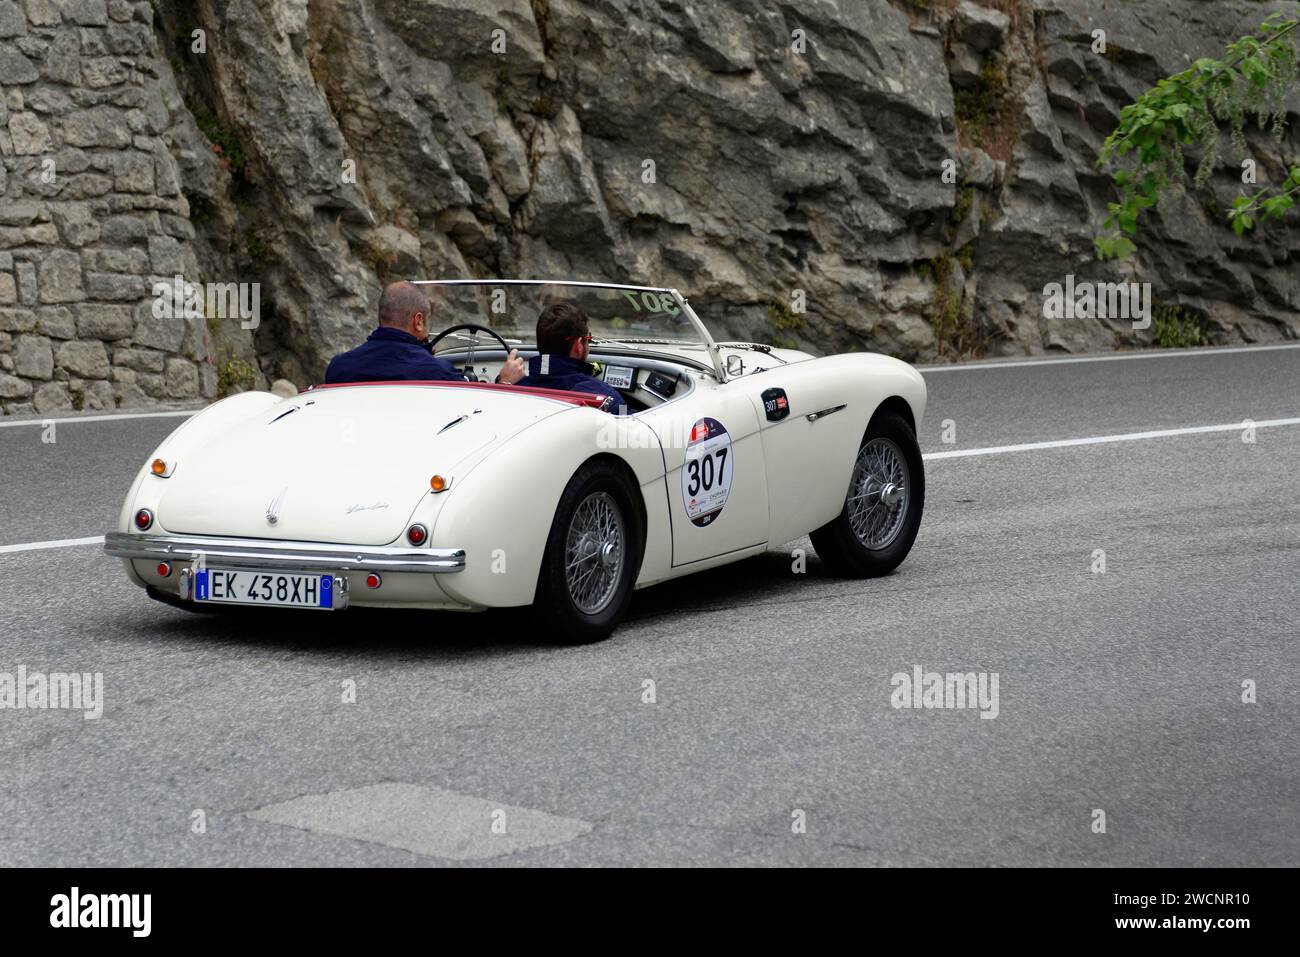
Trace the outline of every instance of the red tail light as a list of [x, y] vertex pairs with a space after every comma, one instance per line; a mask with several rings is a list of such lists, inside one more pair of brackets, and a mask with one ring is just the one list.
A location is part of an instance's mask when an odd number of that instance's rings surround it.
[[366, 579], [366, 584], [369, 589], [378, 589], [382, 584], [382, 579], [377, 573], [370, 573]]
[[414, 524], [408, 528], [407, 535], [408, 541], [413, 545], [418, 546], [424, 543], [427, 539], [428, 532], [424, 525], [418, 524]]
[[172, 572], [172, 568], [170, 564], [166, 562], [160, 562], [157, 566], [156, 570], [159, 577], [168, 578]]
[[136, 528], [142, 531], [147, 530], [153, 524], [154, 518], [153, 514], [150, 510], [142, 508], [135, 513], [134, 521]]

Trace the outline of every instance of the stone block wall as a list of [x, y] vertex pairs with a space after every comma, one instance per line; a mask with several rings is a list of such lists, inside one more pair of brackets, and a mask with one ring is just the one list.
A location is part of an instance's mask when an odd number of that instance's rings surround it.
[[[1096, 155], [1127, 103], [1196, 56], [1214, 56], [1291, 0], [947, 0], [774, 4], [766, 0], [215, 0], [0, 0], [0, 411], [12, 414], [193, 402], [282, 378], [300, 386], [319, 380], [330, 357], [366, 337], [383, 283], [395, 278], [568, 277], [678, 286], [721, 335], [829, 353], [867, 348], [914, 361], [1143, 347], [1176, 341], [1122, 319], [1062, 319], [1044, 309], [1044, 289], [1067, 280], [1149, 282], [1153, 301], [1212, 343], [1291, 341], [1300, 336], [1300, 211], [1248, 237], [1236, 237], [1223, 213], [1241, 191], [1240, 171], [1227, 160], [1209, 182], [1147, 213], [1138, 254], [1130, 263], [1097, 262], [1093, 241], [1116, 194]], [[190, 282], [258, 283], [261, 315], [251, 331], [232, 318], [155, 319], [151, 289], [180, 275]], [[1300, 113], [1293, 110], [1281, 143], [1253, 127], [1247, 139], [1265, 182], [1275, 182], [1300, 153]], [[807, 312], [789, 312], [796, 291]]]
[[165, 137], [174, 120], [160, 92], [161, 62], [150, 3], [131, 0], [0, 0], [0, 406], [6, 414], [116, 409], [213, 397], [217, 386], [205, 321], [154, 318], [152, 284], [196, 273], [188, 205]]

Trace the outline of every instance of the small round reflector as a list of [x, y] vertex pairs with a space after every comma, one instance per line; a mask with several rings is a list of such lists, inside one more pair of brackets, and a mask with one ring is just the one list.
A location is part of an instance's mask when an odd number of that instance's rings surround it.
[[168, 466], [166, 462], [160, 458], [155, 458], [151, 464], [151, 470], [154, 475], [161, 476], [165, 476], [168, 471]]
[[446, 489], [447, 483], [444, 477], [440, 475], [434, 475], [431, 479], [430, 486], [433, 492], [440, 492]]
[[165, 578], [169, 577], [172, 571], [172, 568], [170, 564], [166, 562], [162, 562], [157, 565], [156, 571], [159, 577]]
[[148, 529], [152, 525], [154, 518], [153, 514], [150, 510], [142, 508], [135, 513], [134, 522], [137, 528], [142, 531]]
[[369, 589], [378, 589], [382, 584], [382, 579], [377, 573], [370, 573], [366, 579], [366, 584]]
[[408, 541], [413, 545], [417, 546], [423, 544], [427, 538], [427, 529], [422, 524], [414, 524], [408, 528], [407, 535]]

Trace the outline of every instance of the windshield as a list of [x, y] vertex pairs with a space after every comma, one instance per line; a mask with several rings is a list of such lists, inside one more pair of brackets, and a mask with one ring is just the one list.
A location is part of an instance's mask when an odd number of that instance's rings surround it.
[[[703, 350], [711, 343], [707, 331], [672, 289], [548, 281], [484, 281], [426, 281], [417, 283], [430, 300], [429, 328], [433, 333], [460, 323], [475, 323], [487, 326], [512, 344], [535, 344], [536, 320], [543, 309], [552, 303], [569, 299], [587, 314], [594, 345], [601, 343], [634, 345], [660, 343]], [[454, 350], [454, 338], [446, 344]]]

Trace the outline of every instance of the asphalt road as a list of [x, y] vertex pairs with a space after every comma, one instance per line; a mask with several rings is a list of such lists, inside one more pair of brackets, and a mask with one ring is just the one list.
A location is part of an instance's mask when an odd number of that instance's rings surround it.
[[[1300, 424], [1261, 426], [1248, 444], [1240, 429], [931, 458], [922, 532], [908, 561], [886, 580], [853, 583], [827, 577], [810, 550], [805, 574], [792, 572], [791, 545], [738, 565], [638, 593], [629, 620], [606, 644], [562, 649], [528, 642], [520, 616], [429, 614], [194, 616], [149, 601], [95, 545], [11, 551], [3, 546], [99, 535], [113, 523], [133, 471], [178, 419], [61, 422], [51, 445], [38, 426], [0, 427], [0, 670], [103, 672], [103, 717], [58, 710], [0, 710], [0, 864], [11, 865], [626, 865], [1254, 865], [1300, 865]], [[1300, 348], [1055, 364], [990, 364], [927, 372], [932, 400], [921, 433], [928, 454], [1158, 430], [1300, 418]], [[979, 710], [894, 708], [892, 675], [924, 671], [998, 674], [997, 718], [982, 719]], [[1255, 682], [1256, 703], [1243, 703], [1243, 682]]]

